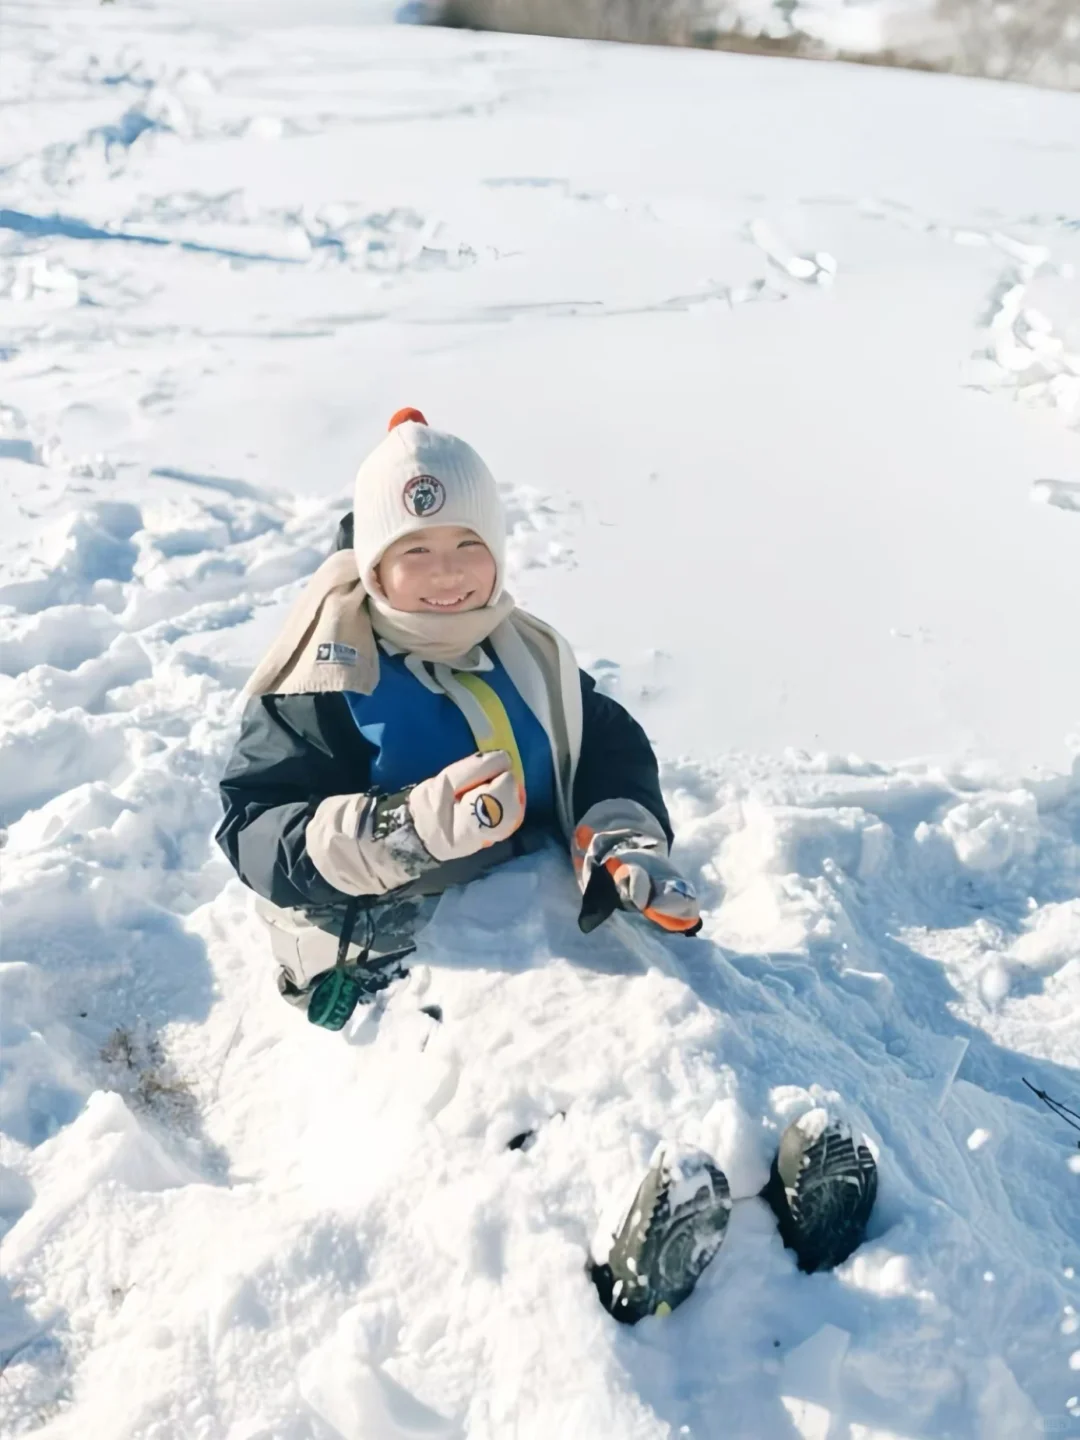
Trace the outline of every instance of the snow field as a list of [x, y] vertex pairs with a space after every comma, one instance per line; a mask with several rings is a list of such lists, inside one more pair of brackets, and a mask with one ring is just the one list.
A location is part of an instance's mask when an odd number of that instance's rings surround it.
[[[175, 536], [216, 534], [218, 503], [199, 491], [128, 537], [131, 580], [115, 578], [96, 509], [77, 516], [37, 568], [41, 609], [14, 620], [17, 642], [55, 661], [25, 668], [7, 690], [3, 763], [34, 778], [32, 806], [10, 820], [4, 856], [5, 934], [6, 966], [4, 1163], [13, 1181], [4, 1267], [17, 1283], [4, 1394], [9, 1422], [47, 1435], [362, 1436], [714, 1433], [709, 1417], [720, 1404], [735, 1434], [809, 1433], [815, 1405], [859, 1434], [1026, 1434], [1068, 1399], [1069, 1305], [1076, 1297], [1068, 1148], [1060, 1129], [1025, 1097], [1019, 1074], [1067, 1098], [1075, 1052], [1080, 786], [811, 756], [666, 767], [683, 860], [709, 905], [708, 940], [662, 940], [624, 922], [587, 940], [576, 934], [573, 883], [556, 855], [512, 867], [444, 901], [410, 975], [336, 1043], [279, 1003], [247, 895], [206, 843], [217, 812], [214, 781], [233, 731], [237, 669], [188, 647], [279, 602], [296, 584], [221, 594], [217, 566], [184, 589], [156, 572], [191, 565]], [[601, 1251], [657, 1142], [704, 1147], [727, 1172], [737, 1204], [725, 1247], [678, 1318], [613, 1333], [582, 1273], [587, 1245]], [[828, 1096], [840, 1098], [879, 1149], [883, 1184], [872, 1239], [835, 1277], [799, 1277], [756, 1194], [783, 1124]], [[246, 555], [248, 576], [279, 575], [282, 558], [328, 540], [335, 507], [299, 519], [269, 496], [220, 560]], [[92, 667], [126, 664], [119, 642], [139, 648], [145, 671], [102, 692]], [[810, 1387], [800, 1345], [831, 1345], [833, 1389]], [[164, 621], [150, 601], [163, 593], [177, 601]], [[532, 1129], [534, 1142], [513, 1152], [507, 1142]]]
[[[250, 9], [50, 5], [7, 7], [9, 112], [3, 135], [0, 727], [3, 919], [0, 1422], [54, 1440], [397, 1440], [400, 1436], [988, 1440], [1078, 1431], [1078, 1160], [1070, 1133], [1022, 1084], [1076, 1103], [1080, 982], [1080, 767], [1077, 752], [1075, 434], [1077, 217], [1068, 210], [1076, 100], [917, 77], [342, 26], [326, 4], [313, 24], [254, 30]], [[274, 994], [264, 933], [210, 838], [242, 680], [333, 535], [360, 451], [400, 403], [417, 403], [472, 438], [506, 480], [511, 572], [523, 601], [565, 629], [604, 687], [634, 708], [659, 744], [682, 863], [707, 905], [702, 939], [666, 939], [621, 920], [581, 938], [566, 865], [549, 853], [446, 897], [407, 977], [335, 1039], [307, 1025]], [[660, 1141], [708, 1150], [727, 1173], [735, 1203], [728, 1238], [691, 1300], [671, 1318], [621, 1330], [599, 1309], [586, 1278]], [[800, 1276], [757, 1194], [784, 1124], [820, 1106], [843, 1109], [879, 1152], [881, 1191], [869, 1242], [834, 1276]]]

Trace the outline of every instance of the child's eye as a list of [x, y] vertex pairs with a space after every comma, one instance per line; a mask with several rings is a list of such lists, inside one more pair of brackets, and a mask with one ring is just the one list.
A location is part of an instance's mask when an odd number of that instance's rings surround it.
[[459, 542], [458, 548], [473, 547], [482, 546], [484, 542], [477, 539], [472, 539]]

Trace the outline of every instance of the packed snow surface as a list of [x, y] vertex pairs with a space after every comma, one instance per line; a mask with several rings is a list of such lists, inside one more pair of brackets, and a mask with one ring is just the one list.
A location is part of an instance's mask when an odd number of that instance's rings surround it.
[[[661, 1440], [1003, 1440], [1080, 1433], [1080, 1159], [1074, 1135], [1022, 1082], [1080, 1109], [1080, 472], [1079, 97], [894, 72], [369, 26], [386, 12], [334, 0], [93, 6], [8, 2], [3, 13], [0, 234], [0, 823], [4, 824], [0, 1348], [0, 1429], [58, 1440]], [[334, 1037], [280, 1003], [250, 898], [212, 847], [217, 779], [236, 730], [239, 685], [332, 538], [357, 463], [403, 403], [475, 442], [505, 486], [517, 597], [565, 631], [602, 685], [639, 715], [657, 744], [683, 865], [707, 907], [701, 938], [664, 937], [621, 917], [582, 938], [566, 858], [552, 851], [446, 896], [407, 976]], [[705, 1149], [727, 1173], [735, 1205], [723, 1251], [676, 1314], [624, 1330], [601, 1310], [587, 1280], [658, 1144]], [[836, 1274], [801, 1276], [757, 1195], [784, 1125], [812, 1111], [842, 1112], [878, 1154], [882, 1186], [869, 1240]]]

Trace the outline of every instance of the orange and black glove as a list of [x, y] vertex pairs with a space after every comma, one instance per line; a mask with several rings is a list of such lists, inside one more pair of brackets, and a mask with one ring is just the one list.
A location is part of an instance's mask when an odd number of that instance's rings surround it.
[[694, 935], [701, 929], [700, 909], [694, 889], [667, 858], [667, 840], [657, 820], [637, 802], [613, 799], [593, 806], [575, 827], [571, 850], [583, 897], [578, 925], [585, 934], [594, 930], [617, 909], [637, 911], [664, 931]]

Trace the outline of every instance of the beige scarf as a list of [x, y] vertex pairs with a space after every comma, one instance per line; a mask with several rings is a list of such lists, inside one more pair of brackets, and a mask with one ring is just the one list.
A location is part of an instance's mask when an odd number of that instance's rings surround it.
[[330, 556], [312, 576], [287, 617], [280, 633], [243, 688], [247, 700], [264, 695], [345, 692], [372, 694], [379, 681], [379, 653], [376, 634], [407, 653], [441, 666], [459, 660], [461, 669], [476, 669], [475, 649], [488, 639], [515, 687], [549, 736], [556, 776], [560, 816], [568, 835], [572, 824], [572, 788], [581, 746], [582, 710], [578, 665], [568, 642], [551, 627], [516, 606], [505, 592], [494, 604], [477, 610], [448, 615], [403, 613], [367, 594], [357, 572], [354, 551], [346, 548]]
[[397, 611], [375, 596], [368, 596], [358, 575], [352, 549], [342, 550], [329, 557], [316, 571], [289, 614], [280, 633], [247, 682], [244, 693], [248, 698], [269, 693], [289, 694], [349, 690], [371, 695], [379, 681], [379, 654], [375, 636], [381, 636], [397, 648], [427, 661], [449, 662], [466, 657], [516, 611], [512, 598], [504, 593], [494, 604], [476, 610], [446, 615]]
[[402, 612], [391, 607], [382, 599], [373, 595], [368, 595], [367, 608], [370, 623], [376, 634], [399, 649], [424, 661], [450, 663], [463, 659], [470, 662], [466, 668], [472, 668], [475, 651], [516, 608], [513, 599], [504, 592], [496, 602], [475, 610], [450, 614]]

